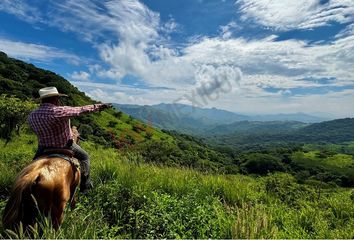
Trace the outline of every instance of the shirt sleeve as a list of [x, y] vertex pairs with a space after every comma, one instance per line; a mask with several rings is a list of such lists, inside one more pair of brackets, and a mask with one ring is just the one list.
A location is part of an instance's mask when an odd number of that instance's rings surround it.
[[101, 108], [99, 107], [103, 104], [95, 104], [93, 105], [89, 105], [77, 107], [63, 106], [59, 106], [55, 108], [55, 116], [59, 118], [69, 117], [73, 117], [78, 116], [83, 114], [92, 112], [97, 111]]

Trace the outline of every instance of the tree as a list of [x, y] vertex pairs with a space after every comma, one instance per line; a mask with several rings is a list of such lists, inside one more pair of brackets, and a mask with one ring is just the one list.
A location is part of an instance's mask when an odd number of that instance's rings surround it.
[[36, 106], [33, 102], [29, 101], [24, 101], [14, 97], [10, 97], [6, 95], [1, 95], [0, 98], [0, 138], [5, 139], [7, 142], [10, 141], [13, 134], [16, 130], [18, 134], [19, 133], [20, 128], [26, 121], [29, 114]]
[[247, 173], [253, 173], [263, 175], [269, 173], [267, 172], [279, 171], [283, 171], [284, 169], [280, 159], [277, 157], [268, 154], [252, 153], [253, 154], [249, 154], [246, 156], [246, 160], [242, 165], [242, 166]]

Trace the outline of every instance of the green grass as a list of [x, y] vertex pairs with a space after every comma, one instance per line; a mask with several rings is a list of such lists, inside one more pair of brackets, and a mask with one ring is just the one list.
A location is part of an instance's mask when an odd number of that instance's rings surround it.
[[[82, 145], [91, 155], [92, 177], [95, 183], [95, 189], [86, 196], [79, 194], [78, 205], [74, 210], [66, 209], [64, 222], [59, 231], [53, 231], [48, 221], [44, 223], [44, 232], [42, 237], [55, 239], [62, 238], [354, 238], [354, 218], [353, 189], [336, 188], [322, 189], [317, 186], [299, 185], [290, 174], [275, 174], [259, 178], [241, 175], [216, 175], [206, 174], [187, 168], [162, 167], [144, 163], [143, 159], [136, 153], [104, 148], [85, 141]], [[1, 149], [0, 161], [1, 190], [8, 188], [16, 173], [31, 160], [35, 148], [32, 135], [22, 135]], [[26, 238], [25, 235], [15, 235], [3, 232], [0, 225], [0, 231], [3, 237]], [[6, 190], [0, 200], [0, 211], [3, 210], [6, 199]]]
[[354, 175], [354, 159], [352, 155], [344, 154], [339, 154], [333, 153], [333, 155], [325, 157], [319, 157], [320, 151], [314, 150], [315, 151], [310, 151], [306, 153], [300, 152], [295, 152], [292, 157], [293, 161], [297, 164], [301, 166], [310, 171], [316, 169], [320, 169], [328, 174], [332, 175], [332, 178], [339, 178], [343, 176], [349, 179], [353, 179]]
[[311, 152], [304, 153], [304, 156], [310, 160], [312, 161], [316, 161], [316, 163], [320, 165], [324, 165], [328, 167], [335, 167], [342, 168], [346, 168], [352, 165], [354, 165], [354, 159], [351, 155], [343, 154], [336, 154], [332, 156], [329, 156], [325, 158], [319, 158], [318, 155], [321, 152], [319, 151], [309, 151]]
[[[134, 119], [130, 119], [128, 115], [123, 113], [121, 117], [118, 120], [113, 114], [113, 110], [108, 110], [102, 112], [98, 114], [93, 115], [94, 121], [98, 123], [102, 128], [108, 130], [112, 132], [119, 138], [124, 138], [127, 134], [137, 142], [143, 142], [146, 138], [146, 132], [150, 132], [152, 135], [152, 139], [157, 140], [172, 141], [172, 137], [169, 135], [164, 133], [160, 130], [155, 128], [150, 127], [147, 125], [145, 125], [147, 127], [143, 127], [144, 130], [137, 132], [133, 130], [133, 125], [144, 125], [140, 121]], [[117, 123], [114, 128], [110, 128], [109, 125], [110, 122], [115, 122]]]
[[346, 168], [350, 166], [354, 166], [354, 160], [352, 156], [344, 154], [337, 154], [331, 157], [328, 157], [325, 161], [325, 163], [329, 166], [335, 166], [341, 168]]

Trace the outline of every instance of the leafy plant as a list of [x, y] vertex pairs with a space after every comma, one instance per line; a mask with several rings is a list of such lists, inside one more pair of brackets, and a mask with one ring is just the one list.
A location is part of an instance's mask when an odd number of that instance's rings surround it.
[[18, 134], [21, 126], [25, 123], [29, 113], [37, 106], [33, 102], [19, 99], [18, 98], [5, 95], [1, 95], [0, 98], [0, 138], [4, 139], [8, 142], [16, 131]]

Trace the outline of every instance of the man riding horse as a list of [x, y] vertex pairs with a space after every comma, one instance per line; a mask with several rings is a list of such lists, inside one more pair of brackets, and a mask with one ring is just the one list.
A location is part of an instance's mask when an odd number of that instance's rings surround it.
[[80, 191], [85, 193], [85, 192], [93, 187], [93, 185], [89, 178], [90, 174], [90, 162], [88, 153], [75, 143], [73, 141], [73, 134], [70, 125], [70, 117], [80, 116], [80, 115], [101, 110], [112, 107], [112, 105], [107, 103], [101, 104], [88, 105], [79, 107], [64, 106], [60, 106], [59, 97], [68, 95], [58, 93], [60, 92], [54, 87], [47, 87], [39, 90], [39, 95], [42, 103], [41, 103], [40, 107], [31, 113], [28, 119], [30, 125], [35, 132], [38, 138], [38, 148], [34, 158], [35, 159], [43, 155], [46, 150], [51, 149], [68, 149], [74, 152], [74, 157], [79, 160], [81, 169], [81, 176]]

